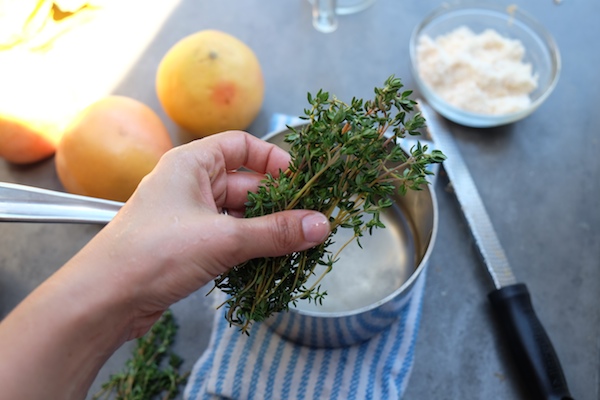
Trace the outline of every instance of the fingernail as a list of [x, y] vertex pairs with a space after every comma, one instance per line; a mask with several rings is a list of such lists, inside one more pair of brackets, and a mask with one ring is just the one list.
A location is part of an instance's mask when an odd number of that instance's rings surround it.
[[328, 235], [330, 231], [329, 222], [326, 216], [320, 213], [312, 213], [305, 216], [302, 220], [302, 226], [305, 240], [315, 243], [319, 243], [323, 242]]

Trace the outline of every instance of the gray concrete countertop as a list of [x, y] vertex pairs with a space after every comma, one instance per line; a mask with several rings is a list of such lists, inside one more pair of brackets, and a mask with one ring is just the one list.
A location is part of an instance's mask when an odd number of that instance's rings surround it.
[[[549, 29], [561, 50], [563, 67], [559, 83], [550, 98], [530, 117], [508, 126], [491, 129], [473, 129], [451, 124], [452, 131], [465, 158], [517, 277], [529, 286], [535, 308], [546, 327], [561, 361], [574, 399], [600, 399], [600, 208], [600, 126], [599, 99], [600, 31], [600, 3], [544, 0], [517, 3]], [[263, 67], [267, 93], [261, 113], [249, 130], [258, 137], [267, 133], [269, 118], [274, 113], [301, 114], [306, 102], [306, 93], [323, 88], [343, 99], [367, 96], [392, 73], [401, 78], [408, 89], [415, 89], [408, 58], [408, 41], [412, 30], [441, 0], [404, 1], [379, 0], [363, 13], [340, 18], [339, 30], [331, 34], [320, 34], [311, 27], [310, 8], [306, 0], [183, 0], [168, 2], [175, 6], [156, 34], [112, 92], [140, 99], [152, 107], [161, 117], [175, 138], [179, 132], [161, 109], [154, 91], [154, 77], [159, 59], [179, 39], [198, 30], [210, 28], [226, 31], [245, 41], [255, 51]], [[429, 270], [414, 366], [405, 399], [528, 399], [528, 394], [488, 307], [487, 294], [493, 288], [480, 262], [473, 241], [443, 172], [435, 185], [440, 213], [439, 234]], [[0, 318], [95, 235], [102, 227], [89, 225], [3, 223], [0, 228]], [[173, 307], [181, 328], [176, 349], [186, 360], [185, 368], [190, 368], [208, 344], [212, 313], [203, 289]], [[34, 165], [16, 166], [0, 161], [0, 180], [63, 190], [54, 170], [53, 158]], [[121, 369], [133, 345], [129, 342], [110, 359], [99, 375], [90, 393], [94, 393], [110, 374]], [[498, 1], [508, 6], [512, 1]]]

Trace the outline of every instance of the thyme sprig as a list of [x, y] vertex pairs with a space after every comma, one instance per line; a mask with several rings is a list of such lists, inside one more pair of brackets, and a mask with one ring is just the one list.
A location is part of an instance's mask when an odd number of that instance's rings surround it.
[[[172, 311], [168, 309], [146, 335], [138, 339], [132, 357], [126, 361], [124, 371], [111, 375], [107, 382], [103, 384], [101, 390], [93, 396], [93, 400], [113, 398], [117, 400], [147, 400], [157, 398], [165, 400], [170, 399], [175, 399], [182, 385], [186, 383], [190, 372], [182, 373], [178, 370], [184, 361], [171, 350], [177, 330], [177, 326]], [[166, 363], [165, 357], [169, 357]]]
[[[355, 235], [342, 248], [355, 239], [358, 243], [365, 232], [385, 227], [380, 218], [381, 211], [393, 205], [390, 196], [397, 192], [404, 194], [410, 189], [419, 191], [432, 173], [428, 168], [429, 164], [442, 162], [445, 157], [439, 150], [428, 151], [428, 147], [419, 142], [406, 154], [397, 143], [407, 135], [418, 135], [426, 120], [418, 113], [413, 113], [416, 102], [410, 99], [411, 91], [402, 91], [403, 86], [400, 79], [390, 76], [382, 88], [375, 88], [374, 99], [366, 101], [355, 98], [347, 104], [321, 90], [314, 95], [308, 94], [309, 108], [305, 109], [303, 118], [308, 123], [298, 129], [291, 128], [285, 140], [290, 146], [291, 161], [288, 170], [281, 172], [278, 177], [268, 175], [256, 193], [249, 193], [245, 217], [253, 217], [291, 209], [308, 209], [320, 211], [329, 218], [332, 233], [324, 244], [307, 250], [279, 257], [253, 259], [235, 267], [215, 279], [215, 286], [227, 294], [227, 320], [247, 334], [252, 321], [262, 321], [274, 313], [287, 310], [301, 299], [322, 303], [326, 292], [321, 290], [319, 282], [331, 269], [339, 257], [339, 251], [334, 254], [327, 249], [333, 244], [333, 236], [339, 228], [352, 229]], [[317, 267], [325, 269], [310, 287], [306, 281], [317, 272]]]

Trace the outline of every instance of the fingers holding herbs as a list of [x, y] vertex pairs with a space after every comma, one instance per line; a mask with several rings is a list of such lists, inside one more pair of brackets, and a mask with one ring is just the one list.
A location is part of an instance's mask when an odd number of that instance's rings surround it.
[[[443, 154], [420, 143], [407, 152], [400, 148], [399, 141], [407, 135], [418, 135], [425, 124], [424, 118], [414, 111], [415, 102], [410, 99], [411, 91], [402, 91], [401, 80], [391, 76], [381, 88], [376, 88], [373, 100], [352, 99], [349, 105], [323, 91], [308, 95], [309, 106], [302, 117], [308, 123], [299, 129], [291, 129], [285, 140], [290, 146], [291, 159], [286, 172], [277, 176], [268, 175], [256, 192], [248, 194], [245, 217], [253, 218], [288, 210], [305, 209], [318, 211], [328, 218], [332, 236], [339, 229], [351, 229], [354, 233], [351, 240], [358, 240], [366, 232], [385, 227], [380, 218], [381, 211], [393, 204], [389, 196], [397, 192], [404, 194], [408, 190], [418, 190], [429, 181], [425, 178], [432, 173], [427, 167], [444, 159]], [[298, 301], [323, 301], [326, 293], [320, 289], [319, 280], [332, 268], [338, 257], [327, 249], [333, 243], [331, 236], [323, 242], [305, 250], [277, 257], [251, 259], [220, 275], [215, 281], [215, 287], [228, 294], [226, 319], [246, 333], [253, 321], [262, 321], [274, 313], [287, 310]], [[315, 272], [317, 266], [325, 266], [325, 272], [310, 286], [305, 283]], [[364, 215], [369, 215], [368, 221], [363, 220]]]

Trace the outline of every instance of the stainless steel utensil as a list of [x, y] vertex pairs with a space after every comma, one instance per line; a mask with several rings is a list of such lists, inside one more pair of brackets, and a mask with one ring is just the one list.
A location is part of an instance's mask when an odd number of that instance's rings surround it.
[[106, 224], [115, 216], [124, 203], [84, 196], [70, 194], [51, 190], [16, 184], [0, 182], [0, 221], [9, 222], [38, 222], [61, 223], [83, 223]]
[[495, 232], [473, 180], [444, 120], [424, 102], [419, 102], [419, 106], [427, 122], [429, 133], [436, 147], [448, 157], [443, 163], [461, 207], [496, 289], [489, 294], [489, 299], [500, 322], [505, 329], [507, 337], [526, 382], [536, 393], [539, 399], [567, 400], [571, 398], [560, 362], [549, 337], [534, 311], [527, 286], [517, 282]]

